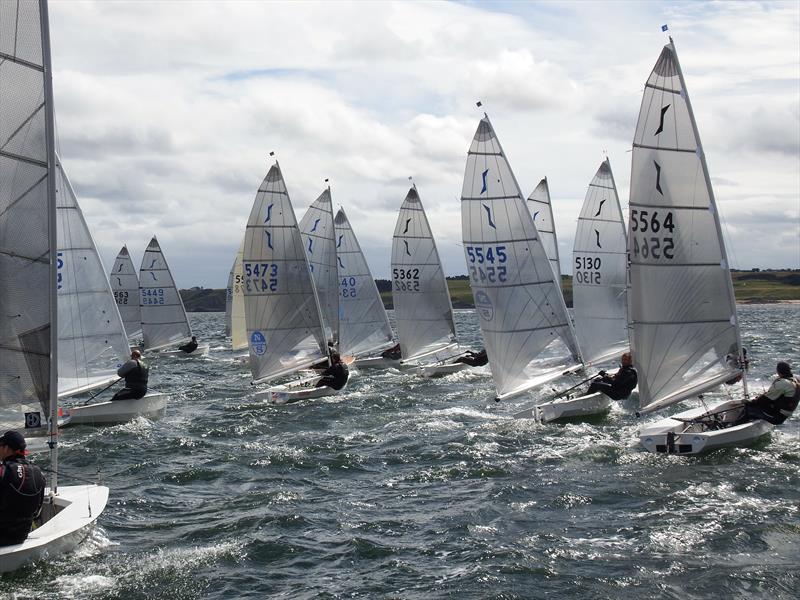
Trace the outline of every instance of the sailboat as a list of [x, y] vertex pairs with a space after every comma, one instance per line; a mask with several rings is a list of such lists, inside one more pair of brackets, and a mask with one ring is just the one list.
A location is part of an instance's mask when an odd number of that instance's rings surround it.
[[[463, 241], [474, 299], [497, 393], [497, 400], [511, 398], [582, 367], [579, 349], [566, 308], [560, 285], [528, 208], [489, 118], [485, 115], [480, 122], [468, 152], [461, 202]], [[520, 418], [535, 416], [535, 407], [513, 416]]]
[[[247, 224], [243, 259], [244, 281], [244, 299], [251, 369], [254, 384], [270, 381], [289, 375], [328, 358], [326, 331], [304, 243], [294, 213], [280, 168], [277, 161], [270, 169], [258, 190]], [[331, 395], [341, 392], [328, 387], [316, 387], [319, 375], [256, 393], [255, 397], [276, 404], [283, 404], [305, 399]]]
[[244, 246], [244, 237], [238, 250], [229, 275], [229, 284], [226, 305], [226, 335], [231, 337], [231, 348], [236, 352], [244, 351], [244, 354], [234, 356], [237, 363], [240, 359], [246, 363], [248, 356], [247, 349], [247, 335], [244, 308], [244, 279], [242, 267]]
[[141, 335], [141, 314], [139, 302], [139, 283], [136, 271], [130, 256], [127, 246], [123, 246], [117, 256], [109, 277], [114, 296], [128, 340], [132, 340]]
[[330, 188], [328, 186], [309, 207], [300, 222], [299, 227], [302, 236], [319, 302], [327, 341], [335, 344], [338, 340], [339, 331], [339, 292], [334, 225], [334, 219]]
[[361, 368], [384, 366], [388, 359], [368, 356], [394, 345], [390, 323], [382, 300], [359, 243], [344, 210], [340, 208], [335, 217], [336, 248], [339, 288], [339, 352], [344, 356], [356, 356], [355, 366]]
[[[108, 387], [119, 379], [116, 373], [119, 366], [127, 360], [129, 352], [128, 341], [117, 305], [99, 255], [73, 189], [60, 161], [57, 156], [56, 170], [57, 226], [57, 297], [59, 317], [58, 352], [58, 394], [60, 399], [78, 395], [100, 387]], [[121, 402], [103, 401], [73, 405], [64, 409], [62, 425], [115, 423], [128, 421], [139, 416], [158, 418], [164, 415], [168, 395], [151, 391], [144, 398]]]
[[461, 352], [458, 345], [451, 300], [441, 262], [429, 224], [415, 184], [409, 190], [400, 209], [393, 237], [392, 252], [392, 293], [396, 322], [402, 357], [401, 366], [414, 368], [417, 373], [424, 376], [446, 375], [465, 369], [469, 365], [453, 362]]
[[204, 356], [209, 353], [209, 344], [199, 345], [193, 353], [187, 353], [174, 347], [190, 340], [193, 335], [181, 297], [177, 289], [163, 253], [155, 236], [151, 240], [143, 256], [139, 274], [140, 290], [140, 301], [144, 349], [148, 351], [160, 351], [161, 355], [177, 357]]
[[[73, 550], [105, 508], [109, 493], [108, 487], [94, 485], [58, 486], [58, 326], [57, 287], [56, 166], [52, 83], [47, 2], [17, 3], [4, 7], [4, 20], [0, 32], [0, 88], [3, 100], [0, 114], [0, 228], [3, 250], [0, 254], [0, 332], [0, 404], [7, 409], [19, 406], [38, 406], [46, 416], [50, 449], [50, 476], [39, 526], [22, 543], [0, 547], [0, 572], [10, 572], [31, 561], [54, 556]], [[25, 422], [33, 429], [41, 427], [41, 413], [32, 411], [25, 415]]]
[[[573, 312], [576, 334], [585, 366], [607, 364], [628, 349], [627, 312], [626, 298], [627, 272], [626, 233], [610, 163], [607, 158], [601, 164], [590, 183], [578, 221], [573, 253]], [[602, 414], [610, 408], [611, 400], [607, 395], [599, 393], [561, 397], [538, 405], [538, 412], [546, 422], [562, 418], [586, 417]]]
[[[685, 82], [672, 39], [665, 45], [646, 83], [633, 145], [628, 244], [630, 259], [629, 318], [633, 358], [639, 374], [640, 413], [648, 413], [700, 395], [740, 375], [744, 377], [744, 394], [746, 398], [746, 375], [739, 366], [744, 363], [734, 294], [720, 221], [704, 153]], [[763, 420], [730, 426], [741, 415], [743, 398], [708, 407], [698, 407], [642, 427], [639, 440], [649, 452], [695, 454], [724, 446], [747, 444], [771, 431], [773, 425]]]
[[560, 286], [561, 284], [561, 272], [559, 252], [548, 180], [545, 176], [539, 183], [528, 198], [527, 203], [542, 244], [549, 259]]

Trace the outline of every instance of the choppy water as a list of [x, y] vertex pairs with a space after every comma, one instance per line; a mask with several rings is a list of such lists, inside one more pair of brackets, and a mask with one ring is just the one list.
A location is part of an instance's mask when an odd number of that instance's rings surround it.
[[[509, 418], [532, 398], [495, 404], [488, 369], [427, 381], [389, 371], [360, 373], [342, 397], [277, 408], [254, 402], [247, 373], [232, 366], [230, 352], [224, 350], [223, 314], [192, 314], [193, 324], [201, 340], [213, 343], [209, 359], [157, 359], [152, 362], [151, 386], [173, 394], [166, 418], [154, 423], [144, 420], [106, 428], [75, 427], [64, 432], [60, 457], [62, 472], [101, 478], [111, 489], [111, 499], [93, 534], [76, 553], [0, 578], [0, 593], [37, 598], [460, 598], [781, 598], [794, 598], [800, 586], [800, 419], [797, 415], [755, 448], [722, 450], [701, 458], [653, 456], [636, 447], [634, 405], [622, 405], [597, 424], [541, 425]], [[756, 391], [766, 385], [777, 360], [788, 358], [799, 366], [800, 306], [740, 306], [740, 313]], [[457, 322], [464, 342], [478, 344], [478, 325], [473, 311], [458, 311]]]

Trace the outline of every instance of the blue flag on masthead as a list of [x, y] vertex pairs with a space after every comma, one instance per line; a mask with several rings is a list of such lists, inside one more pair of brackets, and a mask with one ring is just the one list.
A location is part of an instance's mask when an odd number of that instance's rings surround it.
[[668, 31], [668, 25], [665, 24], [661, 26], [662, 33]]

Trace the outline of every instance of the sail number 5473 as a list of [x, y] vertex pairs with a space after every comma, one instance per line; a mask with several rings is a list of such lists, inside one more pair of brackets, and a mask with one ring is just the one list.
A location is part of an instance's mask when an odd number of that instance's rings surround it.
[[245, 279], [245, 285], [246, 291], [251, 293], [268, 292], [273, 292], [277, 291], [278, 281], [278, 264], [244, 262], [243, 267]]
[[503, 283], [507, 281], [507, 267], [503, 264], [507, 262], [506, 246], [498, 245], [496, 246], [466, 246], [466, 250], [469, 263], [470, 276], [471, 280], [477, 283]]

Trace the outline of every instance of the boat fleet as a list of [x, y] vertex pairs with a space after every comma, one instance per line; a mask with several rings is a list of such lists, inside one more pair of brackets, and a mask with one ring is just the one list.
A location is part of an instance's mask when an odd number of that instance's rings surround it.
[[[488, 115], [481, 118], [468, 149], [461, 198], [462, 238], [470, 285], [498, 402], [522, 395], [562, 377], [609, 365], [630, 348], [638, 371], [640, 413], [660, 411], [742, 376], [734, 399], [714, 407], [701, 406], [645, 425], [639, 433], [642, 446], [655, 453], [694, 454], [727, 445], [751, 443], [773, 427], [761, 420], [735, 425], [748, 389], [730, 272], [706, 160], [675, 47], [669, 39], [647, 80], [633, 143], [629, 214], [626, 228], [609, 159], [603, 160], [590, 182], [578, 223], [572, 258], [574, 310], [571, 316], [565, 304], [549, 183], [545, 177], [528, 198], [524, 197]], [[51, 477], [41, 525], [22, 544], [0, 548], [0, 572], [13, 570], [28, 561], [70, 550], [106, 506], [109, 488], [96, 485], [58, 486], [58, 428], [78, 424], [102, 424], [164, 415], [169, 395], [153, 390], [139, 400], [97, 402], [88, 393], [117, 382], [116, 370], [135, 344], [148, 354], [168, 358], [207, 356], [207, 343], [188, 353], [178, 348], [193, 332], [161, 246], [154, 236], [144, 251], [138, 275], [127, 247], [122, 246], [110, 273], [106, 273], [56, 148], [46, 0], [16, 6], [26, 16], [0, 31], [0, 82], [27, 81], [26, 86], [4, 82], [0, 127], [0, 278], [0, 406], [4, 426], [48, 439]], [[280, 164], [275, 160], [259, 186], [227, 281], [226, 332], [239, 361], [250, 368], [255, 399], [282, 404], [347, 393], [318, 382], [335, 349], [353, 369], [396, 368], [413, 376], [440, 377], [471, 367], [459, 342], [447, 282], [418, 188], [412, 184], [399, 209], [391, 247], [391, 279], [397, 339], [353, 228], [342, 208], [334, 212], [331, 188], [326, 187], [298, 223]], [[574, 393], [545, 399], [513, 415], [545, 422], [603, 414], [612, 402], [604, 393]]]

